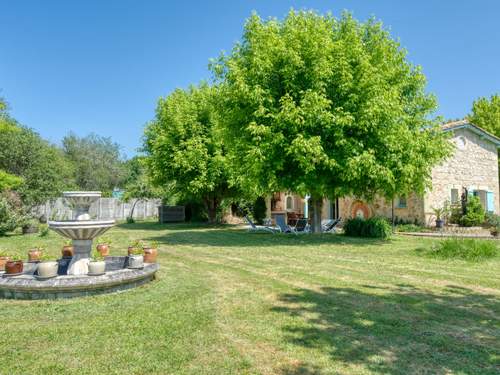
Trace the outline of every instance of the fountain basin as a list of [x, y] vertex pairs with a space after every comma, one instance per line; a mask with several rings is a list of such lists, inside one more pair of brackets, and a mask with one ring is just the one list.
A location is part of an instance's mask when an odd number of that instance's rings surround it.
[[76, 220], [74, 221], [50, 221], [48, 224], [50, 228], [62, 236], [75, 240], [90, 240], [102, 234], [112, 227], [116, 222], [113, 220], [95, 220], [81, 221]]
[[106, 274], [98, 276], [76, 275], [62, 275], [46, 280], [38, 280], [34, 274], [37, 268], [32, 265], [26, 264], [25, 271], [22, 275], [10, 277], [0, 276], [0, 297], [14, 299], [54, 299], [86, 296], [121, 291], [136, 287], [153, 280], [158, 269], [159, 265], [155, 263], [145, 263], [143, 269], [127, 269], [127, 256], [115, 256], [111, 257], [106, 257]]

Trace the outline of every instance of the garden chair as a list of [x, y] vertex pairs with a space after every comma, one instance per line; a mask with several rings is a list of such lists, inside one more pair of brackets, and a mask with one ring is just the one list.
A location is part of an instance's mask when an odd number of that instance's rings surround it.
[[245, 214], [244, 218], [247, 222], [249, 226], [248, 231], [260, 231], [269, 232], [274, 234], [275, 232], [275, 230], [273, 228], [265, 226], [255, 225], [251, 219], [246, 215]]
[[280, 232], [283, 233], [294, 233], [293, 229], [286, 223], [285, 219], [285, 215], [276, 215], [275, 218], [276, 224], [278, 227]]
[[331, 220], [325, 224], [322, 228], [322, 232], [327, 233], [336, 233], [336, 232], [338, 228], [337, 228], [341, 221], [341, 218], [338, 218], [334, 220]]
[[295, 234], [304, 233], [309, 233], [310, 231], [307, 218], [300, 218], [302, 219], [298, 219], [295, 226], [291, 228], [292, 230]]

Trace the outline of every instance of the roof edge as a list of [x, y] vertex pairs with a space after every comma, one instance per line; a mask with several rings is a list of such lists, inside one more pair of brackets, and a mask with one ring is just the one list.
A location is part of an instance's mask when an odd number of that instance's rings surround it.
[[480, 127], [474, 124], [465, 118], [464, 120], [455, 121], [447, 123], [441, 125], [441, 129], [445, 132], [452, 131], [464, 128], [468, 129], [477, 134], [487, 139], [493, 143], [500, 149], [500, 138]]

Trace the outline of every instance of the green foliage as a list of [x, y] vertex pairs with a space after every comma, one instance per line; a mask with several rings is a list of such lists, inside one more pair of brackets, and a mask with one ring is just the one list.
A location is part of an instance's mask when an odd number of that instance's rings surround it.
[[252, 215], [257, 224], [262, 225], [264, 220], [266, 217], [267, 211], [266, 202], [264, 197], [258, 197], [255, 201], [253, 205]]
[[495, 240], [480, 240], [468, 238], [449, 238], [440, 241], [433, 245], [431, 249], [422, 252], [427, 255], [443, 259], [462, 259], [470, 261], [478, 261], [489, 258], [495, 257], [498, 253], [498, 246]]
[[156, 119], [148, 125], [145, 131], [145, 138], [144, 147], [148, 156], [147, 163], [154, 182], [160, 186], [172, 185], [172, 192], [178, 194], [181, 200], [197, 201], [201, 200], [207, 210], [210, 223], [215, 221], [218, 207], [224, 198], [233, 195], [234, 191], [228, 185], [229, 174], [221, 137], [218, 133], [219, 116], [215, 108], [215, 103], [217, 99], [217, 89], [204, 84], [199, 87], [191, 87], [187, 90], [178, 89], [168, 96], [159, 100], [156, 112]]
[[[59, 258], [55, 255], [49, 253], [45, 253], [45, 252], [40, 256], [40, 260], [43, 261], [49, 262], [50, 261], [57, 261], [58, 259]], [[44, 250], [40, 248], [39, 250]]]
[[23, 183], [23, 179], [17, 176], [8, 173], [2, 170], [0, 170], [0, 192], [7, 190], [11, 190], [18, 187]]
[[0, 236], [4, 235], [8, 232], [13, 231], [19, 224], [20, 218], [16, 210], [6, 197], [0, 195]]
[[380, 24], [372, 20], [362, 24], [345, 12], [341, 18], [304, 11], [292, 11], [282, 20], [272, 19], [264, 21], [255, 14], [247, 21], [241, 43], [237, 44], [229, 55], [222, 56], [210, 65], [223, 90], [220, 96], [225, 145], [229, 151], [229, 160], [235, 172], [232, 176], [235, 183], [260, 193], [287, 190], [316, 197], [353, 195], [372, 196], [377, 193], [390, 197], [412, 191], [421, 192], [429, 185], [431, 168], [449, 154], [451, 146], [429, 116], [436, 108], [435, 98], [425, 92], [425, 78], [420, 69], [406, 60], [406, 53]]
[[419, 225], [413, 224], [399, 224], [401, 225], [397, 225], [396, 230], [398, 232], [422, 232], [426, 231], [426, 228]]
[[500, 94], [493, 94], [490, 98], [482, 97], [473, 102], [472, 112], [469, 116], [469, 120], [474, 124], [490, 132], [496, 136], [500, 137]]
[[92, 251], [91, 260], [94, 261], [104, 261], [105, 258], [101, 255], [101, 253], [96, 250], [94, 250]]
[[129, 216], [126, 218], [126, 222], [127, 224], [131, 224], [135, 223], [135, 219], [133, 217]]
[[49, 235], [50, 230], [47, 224], [41, 224], [39, 230], [39, 236], [41, 237], [45, 237]]
[[92, 133], [85, 137], [79, 137], [71, 133], [64, 137], [62, 142], [64, 154], [71, 161], [74, 168], [74, 173], [76, 185], [83, 190], [99, 190], [103, 192], [103, 195], [110, 195], [114, 187], [122, 186], [126, 175], [126, 171], [120, 145], [112, 141], [111, 137], [103, 137]]
[[366, 220], [361, 218], [355, 217], [357, 218], [351, 218], [346, 220], [344, 224], [343, 228], [345, 235], [349, 236], [358, 237], [367, 237], [387, 239], [391, 236], [392, 232], [391, 226], [386, 218], [380, 217], [373, 217]]
[[[8, 174], [17, 176], [18, 181], [14, 181], [16, 186], [13, 186], [19, 194], [27, 213], [30, 207], [39, 204], [44, 203], [49, 199], [59, 196], [62, 191], [72, 185], [72, 169], [70, 164], [59, 149], [41, 138], [37, 133], [30, 129], [19, 125], [12, 119], [2, 119], [9, 126], [0, 126], [0, 169]], [[8, 183], [12, 184], [12, 177]], [[20, 178], [22, 183], [18, 184]]]
[[165, 194], [164, 189], [162, 189], [153, 185], [147, 173], [145, 165], [145, 157], [137, 156], [127, 161], [126, 165], [128, 170], [128, 174], [125, 187], [125, 192], [123, 198], [125, 202], [135, 199], [128, 217], [133, 219], [133, 214], [137, 203], [147, 199], [160, 198]]
[[460, 224], [467, 227], [474, 226], [478, 226], [484, 223], [485, 219], [485, 212], [479, 198], [475, 196], [470, 196], [467, 201], [466, 209], [466, 213], [460, 219]]

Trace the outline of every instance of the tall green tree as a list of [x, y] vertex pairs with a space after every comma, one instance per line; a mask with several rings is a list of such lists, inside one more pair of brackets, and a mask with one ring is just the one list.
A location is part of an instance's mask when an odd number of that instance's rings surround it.
[[123, 186], [126, 173], [124, 163], [124, 158], [121, 153], [121, 147], [109, 137], [103, 137], [92, 133], [84, 137], [80, 137], [72, 133], [64, 137], [62, 142], [65, 155], [73, 164], [75, 172], [75, 182], [80, 189], [87, 190], [99, 190], [106, 194], [110, 194], [113, 188]]
[[[14, 182], [15, 190], [20, 196], [26, 212], [32, 207], [45, 202], [60, 195], [61, 191], [73, 185], [71, 165], [65, 158], [60, 149], [43, 139], [31, 129], [17, 123], [8, 113], [4, 102], [2, 102], [0, 113], [0, 170], [7, 174], [2, 178], [10, 180], [9, 184]], [[17, 176], [17, 181], [12, 180], [12, 176]]]
[[430, 116], [436, 107], [435, 98], [425, 92], [425, 78], [420, 69], [407, 61], [406, 52], [374, 19], [362, 24], [346, 12], [340, 18], [303, 11], [291, 11], [282, 21], [275, 19], [264, 21], [254, 13], [246, 23], [242, 40], [230, 52], [212, 63], [212, 70], [221, 87], [221, 109], [225, 141], [236, 184], [254, 189], [259, 193], [287, 190], [302, 194], [311, 194], [315, 232], [320, 230], [321, 204], [323, 196], [357, 195], [369, 198], [378, 193], [388, 197], [412, 191], [422, 192], [429, 183], [431, 167], [449, 153], [448, 144]]
[[203, 84], [199, 87], [191, 87], [187, 90], [177, 89], [167, 97], [159, 100], [156, 112], [156, 119], [146, 127], [144, 143], [148, 167], [154, 182], [160, 186], [172, 185], [172, 191], [184, 199], [202, 200], [208, 213], [209, 222], [215, 222], [218, 208], [224, 198], [231, 196], [235, 191], [228, 185], [229, 175], [222, 140], [218, 131], [219, 116], [215, 104], [218, 97], [216, 88]]
[[472, 113], [468, 117], [471, 122], [476, 125], [490, 132], [496, 136], [500, 137], [500, 94], [493, 94], [490, 98], [482, 97], [474, 101], [472, 108]]

